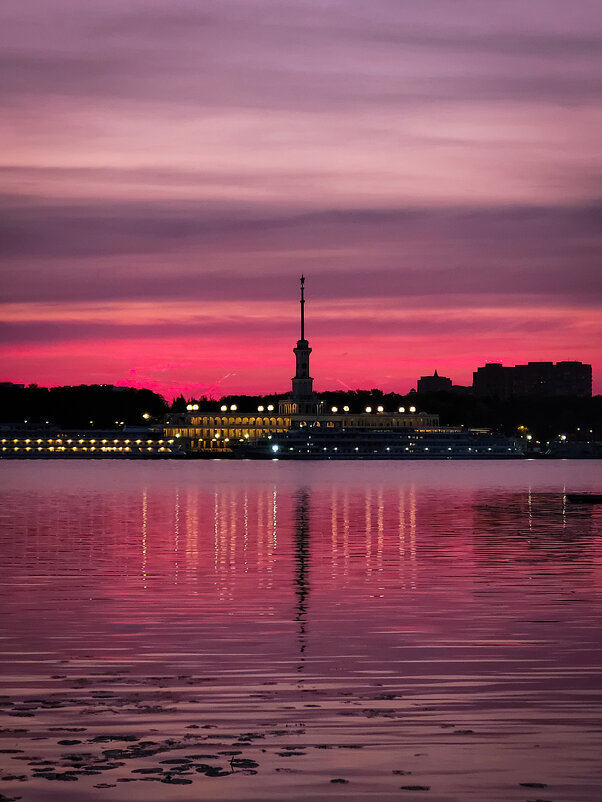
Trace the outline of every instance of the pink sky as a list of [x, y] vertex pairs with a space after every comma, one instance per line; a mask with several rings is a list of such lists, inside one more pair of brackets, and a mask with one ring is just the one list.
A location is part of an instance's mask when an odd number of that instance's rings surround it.
[[375, 386], [405, 392], [434, 368], [463, 385], [485, 361], [581, 360], [594, 366], [594, 392], [602, 392], [600, 125], [602, 121], [602, 7], [597, 0], [508, 2], [434, 0], [428, 4], [349, 0], [174, 2], [162, 7], [147, 0], [109, 0], [97, 5], [75, 0], [5, 0], [0, 11], [3, 81], [0, 90], [5, 122], [1, 134], [2, 380], [56, 384], [103, 382], [148, 386], [166, 394], [286, 391], [293, 371], [292, 348], [297, 337], [297, 276], [307, 275], [308, 327], [316, 389]]

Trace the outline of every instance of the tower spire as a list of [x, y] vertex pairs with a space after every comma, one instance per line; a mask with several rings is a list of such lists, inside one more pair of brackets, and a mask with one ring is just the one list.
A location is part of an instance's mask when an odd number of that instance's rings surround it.
[[300, 339], [303, 340], [305, 339], [304, 332], [304, 307], [305, 303], [304, 294], [304, 287], [305, 277], [301, 274], [300, 281], [300, 291], [301, 289], [300, 297], [301, 319], [301, 335]]
[[279, 409], [283, 414], [292, 415], [315, 415], [318, 408], [319, 403], [313, 390], [313, 380], [309, 372], [309, 360], [312, 350], [305, 338], [305, 300], [304, 291], [305, 275], [300, 275], [300, 338], [293, 350], [296, 362], [296, 372], [292, 380], [292, 393], [287, 399], [280, 402]]

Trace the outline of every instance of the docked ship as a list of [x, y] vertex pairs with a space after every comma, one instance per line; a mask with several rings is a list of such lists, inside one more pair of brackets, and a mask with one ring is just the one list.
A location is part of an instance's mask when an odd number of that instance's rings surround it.
[[338, 428], [326, 429], [321, 427], [306, 426], [234, 445], [232, 449], [236, 457], [245, 459], [281, 459], [342, 460], [359, 459], [363, 460], [486, 459], [507, 459], [524, 457], [524, 452], [515, 439], [486, 431], [444, 427], [421, 430], [414, 429], [374, 430]]
[[48, 425], [10, 424], [0, 424], [0, 459], [151, 459], [180, 458], [186, 456], [180, 445], [179, 438], [164, 438], [161, 434], [144, 427], [126, 427], [114, 430], [82, 429], [63, 429]]

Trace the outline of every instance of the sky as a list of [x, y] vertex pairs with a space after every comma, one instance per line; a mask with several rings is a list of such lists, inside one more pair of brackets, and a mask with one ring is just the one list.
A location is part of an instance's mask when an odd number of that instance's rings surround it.
[[406, 392], [433, 370], [469, 385], [475, 368], [490, 361], [579, 360], [594, 365], [594, 392], [602, 393], [601, 245], [602, 241], [602, 4], [597, 0], [428, 0], [203, 0], [103, 0], [102, 4], [68, 0], [3, 0], [0, 12], [0, 175], [1, 353], [0, 380], [43, 385], [101, 383], [148, 387], [170, 397], [288, 391], [295, 364], [292, 350], [298, 337], [298, 276], [306, 274], [307, 327], [315, 389], [370, 388]]

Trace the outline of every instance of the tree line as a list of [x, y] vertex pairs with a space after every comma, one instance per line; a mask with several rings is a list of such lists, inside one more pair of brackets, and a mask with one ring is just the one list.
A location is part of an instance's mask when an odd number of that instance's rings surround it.
[[[586, 397], [517, 397], [509, 399], [484, 398], [447, 392], [421, 394], [414, 392], [407, 394], [387, 393], [375, 388], [369, 390], [325, 391], [318, 394], [327, 412], [336, 407], [341, 413], [346, 406], [353, 413], [360, 413], [370, 406], [374, 413], [380, 405], [387, 412], [395, 412], [401, 407], [416, 407], [417, 412], [439, 413], [441, 424], [491, 428], [509, 435], [530, 434], [534, 440], [549, 441], [563, 434], [574, 440], [602, 440], [602, 396]], [[160, 423], [167, 412], [185, 412], [188, 405], [196, 404], [199, 412], [216, 413], [224, 406], [229, 410], [233, 405], [241, 412], [256, 412], [259, 406], [278, 408], [278, 403], [286, 394], [253, 395], [231, 394], [218, 399], [177, 397], [170, 405], [161, 395], [147, 389], [119, 388], [103, 385], [86, 385], [45, 388], [32, 385], [24, 388], [0, 385], [0, 421], [7, 422], [47, 423], [68, 428], [109, 428], [155, 424]]]

